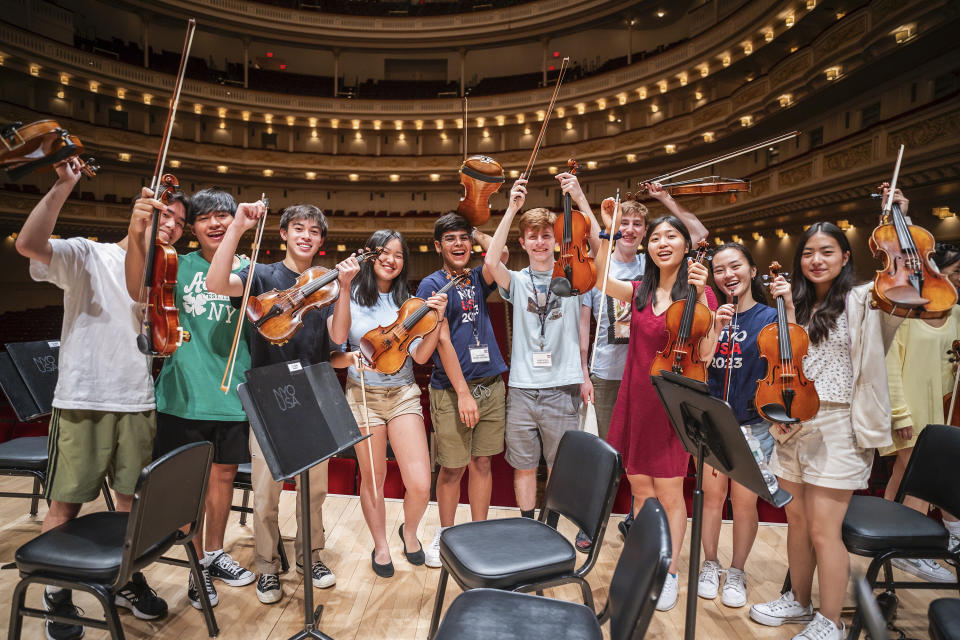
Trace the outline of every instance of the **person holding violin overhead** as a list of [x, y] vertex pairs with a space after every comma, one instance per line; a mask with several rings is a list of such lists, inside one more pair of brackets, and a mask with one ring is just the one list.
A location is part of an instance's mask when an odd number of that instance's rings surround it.
[[[366, 247], [372, 250], [382, 249], [378, 257], [364, 262], [352, 286], [350, 298], [351, 325], [343, 353], [334, 354], [330, 362], [337, 367], [349, 366], [345, 395], [357, 422], [371, 437], [355, 445], [361, 476], [361, 508], [374, 542], [371, 558], [373, 571], [381, 577], [391, 577], [394, 573], [386, 531], [386, 520], [383, 488], [386, 477], [386, 445], [389, 440], [399, 467], [405, 491], [403, 506], [404, 520], [399, 529], [405, 558], [413, 565], [424, 565], [425, 555], [417, 536], [420, 521], [426, 509], [430, 492], [430, 460], [420, 401], [421, 390], [415, 380], [411, 358], [406, 356], [398, 369], [385, 374], [379, 362], [366, 362], [360, 352], [368, 333], [397, 323], [400, 309], [409, 305], [408, 266], [409, 251], [402, 235], [392, 230], [378, 230], [367, 240]], [[426, 363], [436, 349], [439, 333], [438, 326], [424, 337], [412, 339], [407, 352], [419, 363]], [[434, 311], [441, 324], [446, 322], [447, 294], [432, 292], [426, 300], [414, 300]]]
[[[249, 462], [249, 425], [235, 389], [226, 394], [211, 392], [222, 373], [236, 323], [241, 320], [228, 297], [211, 293], [206, 287], [205, 280], [210, 263], [237, 211], [237, 204], [229, 193], [214, 189], [206, 189], [194, 194], [188, 203], [187, 222], [200, 247], [197, 251], [179, 256], [174, 300], [182, 326], [189, 331], [192, 340], [182, 343], [165, 362], [156, 382], [157, 410], [157, 436], [154, 447], [155, 458], [191, 442], [211, 441], [214, 445], [214, 455], [208, 482], [202, 535], [195, 536], [194, 543], [203, 571], [204, 582], [211, 604], [215, 606], [220, 601], [212, 580], [219, 580], [230, 586], [245, 586], [257, 580], [254, 573], [240, 566], [223, 549], [224, 535], [233, 497], [233, 483], [239, 464]], [[136, 202], [130, 225], [132, 235], [140, 229], [144, 242], [134, 244], [126, 255], [127, 287], [133, 299], [138, 295], [154, 208], [160, 203], [142, 197]], [[188, 587], [188, 598], [194, 607], [201, 608], [199, 592], [191, 575]], [[241, 370], [249, 368], [250, 355], [246, 345], [241, 344], [238, 355]], [[235, 256], [233, 267], [235, 273], [248, 264], [247, 260]]]
[[[676, 334], [680, 328], [666, 326], [667, 312], [674, 300], [702, 305], [710, 324], [705, 335], [696, 337], [691, 334], [692, 345], [690, 357], [701, 364], [711, 360], [720, 330], [729, 323], [732, 313], [713, 313], [717, 308], [716, 297], [706, 284], [708, 269], [701, 263], [688, 257], [692, 244], [690, 233], [682, 220], [673, 215], [666, 215], [652, 221], [646, 244], [647, 263], [641, 280], [630, 282], [609, 275], [606, 282], [607, 295], [633, 305], [627, 360], [607, 439], [621, 453], [636, 510], [649, 497], [656, 497], [662, 503], [667, 514], [673, 545], [672, 560], [657, 605], [658, 610], [669, 610], [675, 606], [678, 593], [678, 559], [687, 520], [683, 483], [690, 457], [675, 434], [650, 380], [651, 368], [658, 350], [663, 348], [665, 334], [668, 330]], [[609, 252], [608, 240], [604, 237], [598, 255], [598, 271], [602, 272]], [[603, 202], [604, 218], [613, 216], [614, 200], [608, 199]]]
[[[728, 402], [733, 409], [741, 428], [757, 441], [764, 461], [769, 460], [775, 441], [769, 431], [771, 425], [760, 416], [754, 406], [754, 394], [758, 380], [764, 377], [767, 365], [760, 357], [757, 341], [758, 333], [767, 325], [777, 321], [777, 311], [766, 304], [764, 288], [751, 253], [741, 243], [729, 242], [717, 248], [713, 254], [711, 267], [721, 305], [717, 314], [732, 317], [732, 321], [721, 330], [714, 355], [708, 368], [708, 382], [711, 394]], [[729, 482], [733, 512], [733, 545], [731, 565], [726, 569], [721, 601], [727, 607], [743, 607], [747, 602], [745, 565], [758, 531], [757, 495], [737, 482]], [[722, 570], [718, 560], [718, 547], [723, 509], [727, 496], [728, 478], [706, 463], [703, 481], [704, 501], [702, 541], [704, 556], [697, 587], [699, 597], [713, 599], [718, 595]], [[774, 295], [785, 295], [792, 309], [788, 285], [780, 277], [771, 291]]]
[[[347, 296], [340, 296], [334, 305], [304, 312], [300, 329], [283, 344], [274, 344], [251, 327], [247, 333], [251, 368], [297, 360], [305, 366], [330, 360], [331, 343], [338, 344], [346, 339], [350, 321], [350, 305]], [[306, 203], [286, 207], [280, 220], [280, 234], [287, 247], [284, 260], [255, 268], [249, 294], [256, 296], [272, 290], [283, 291], [295, 285], [300, 275], [309, 268], [327, 235], [327, 220], [320, 208]], [[256, 586], [258, 599], [265, 604], [277, 603], [284, 595], [278, 578], [280, 563], [277, 548], [279, 539], [278, 510], [282, 483], [273, 480], [255, 435], [251, 432], [249, 438], [254, 496], [255, 567], [260, 575]], [[234, 222], [227, 227], [211, 262], [206, 278], [206, 288], [215, 294], [230, 296], [234, 307], [239, 308], [249, 272], [249, 266], [234, 274], [237, 247], [245, 231], [256, 226], [267, 210], [265, 202], [239, 204]], [[327, 490], [327, 461], [310, 468], [310, 502], [313, 512], [310, 531], [313, 584], [320, 589], [335, 585], [335, 575], [322, 561], [319, 554], [325, 543], [322, 516], [322, 506]], [[357, 259], [352, 256], [336, 265], [340, 289], [348, 289], [359, 268]], [[297, 558], [302, 558], [298, 533], [296, 545]]]
[[[553, 291], [555, 233], [554, 226], [557, 216], [547, 209], [536, 208], [525, 211], [519, 218], [520, 243], [529, 260], [528, 267], [520, 271], [509, 270], [500, 260], [514, 219], [525, 201], [527, 180], [520, 178], [515, 182], [510, 194], [509, 205], [498, 226], [485, 258], [485, 265], [499, 285], [500, 296], [513, 305], [511, 366], [509, 378], [510, 393], [507, 398], [507, 422], [505, 432], [506, 461], [514, 468], [514, 484], [517, 502], [524, 517], [533, 517], [536, 504], [536, 475], [542, 453], [550, 473], [563, 432], [579, 429], [579, 413], [581, 402], [592, 398], [592, 390], [583, 375], [584, 366], [579, 349], [579, 296], [562, 296]], [[569, 195], [591, 224], [590, 245], [595, 256], [598, 242], [598, 225], [575, 175], [562, 173], [556, 176], [564, 193]]]
[[[890, 444], [891, 415], [884, 356], [902, 319], [874, 308], [871, 297], [873, 283], [855, 286], [851, 247], [843, 230], [829, 222], [812, 223], [801, 237], [793, 261], [793, 300], [796, 314], [788, 312], [789, 320], [806, 327], [810, 342], [803, 372], [814, 382], [819, 399], [819, 410], [814, 418], [801, 424], [775, 425], [789, 439], [776, 445], [769, 465], [782, 487], [794, 497], [785, 507], [788, 523], [787, 551], [792, 588], [775, 601], [751, 606], [750, 617], [761, 624], [776, 626], [786, 623], [809, 623], [794, 639], [805, 640], [840, 640], [847, 635], [840, 616], [849, 578], [849, 555], [842, 540], [842, 522], [854, 490], [866, 488], [876, 448]], [[821, 606], [815, 615], [811, 600], [813, 570], [817, 570]]]
[[[44, 496], [51, 501], [41, 529], [44, 533], [76, 517], [83, 504], [98, 498], [105, 475], [116, 494], [117, 510], [129, 512], [140, 471], [150, 462], [156, 428], [154, 388], [147, 359], [137, 350], [137, 305], [125, 291], [124, 262], [130, 235], [115, 243], [98, 243], [85, 238], [51, 239], [60, 210], [81, 175], [75, 158], [55, 167], [58, 179], [30, 213], [16, 239], [16, 251], [30, 259], [30, 276], [37, 281], [49, 282], [64, 290], [64, 317], [59, 358], [59, 371], [49, 428], [50, 450]], [[139, 571], [117, 594], [116, 604], [132, 610], [141, 619], [153, 619], [167, 614], [167, 604], [152, 591]], [[183, 201], [177, 199], [163, 209], [161, 233], [171, 243], [180, 238], [185, 214]], [[55, 614], [77, 615], [70, 591], [48, 585], [43, 600], [45, 609]], [[47, 621], [46, 636], [57, 640], [75, 640], [85, 634], [81, 625]]]

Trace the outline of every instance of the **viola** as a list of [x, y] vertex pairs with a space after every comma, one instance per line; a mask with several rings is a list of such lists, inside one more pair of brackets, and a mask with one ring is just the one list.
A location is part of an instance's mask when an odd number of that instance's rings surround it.
[[[767, 361], [767, 376], [757, 381], [754, 405], [761, 416], [767, 421], [782, 423], [795, 423], [812, 419], [819, 411], [819, 398], [814, 385], [803, 373], [802, 362], [809, 345], [809, 336], [802, 326], [788, 322], [783, 297], [776, 298], [777, 310], [777, 322], [766, 325], [757, 335], [757, 344], [761, 357]], [[780, 263], [772, 262], [769, 268], [769, 275], [764, 279], [771, 281], [779, 275], [788, 276], [782, 272]]]
[[19, 121], [0, 130], [0, 138], [5, 148], [0, 153], [0, 165], [6, 168], [9, 178], [15, 182], [34, 170], [57, 166], [73, 158], [77, 158], [79, 162], [79, 170], [89, 178], [95, 176], [99, 168], [94, 159], [82, 160], [78, 156], [84, 152], [84, 148], [79, 138], [70, 134], [55, 121], [47, 119], [24, 125]]
[[[359, 345], [362, 355], [379, 372], [385, 374], [394, 374], [400, 370], [409, 354], [409, 348], [413, 341], [430, 333], [438, 327], [440, 319], [438, 312], [427, 305], [425, 300], [415, 297], [410, 297], [400, 307], [396, 321], [387, 326], [380, 326], [369, 331], [362, 337]], [[469, 279], [470, 275], [466, 272], [452, 277], [448, 274], [449, 281], [435, 294], [444, 294], [452, 288]]]
[[[590, 291], [596, 284], [597, 272], [593, 257], [588, 254], [588, 239], [591, 227], [591, 221], [579, 211], [572, 208], [572, 199], [570, 194], [564, 194], [563, 215], [554, 221], [554, 236], [560, 240], [560, 254], [554, 265], [551, 289], [555, 294], [564, 296], [579, 295]], [[574, 159], [569, 159], [568, 164], [568, 173], [576, 174], [578, 166]]]
[[472, 226], [479, 227], [489, 220], [491, 206], [488, 199], [500, 189], [505, 180], [502, 166], [495, 159], [482, 155], [475, 155], [465, 160], [462, 164], [459, 171], [460, 179], [465, 195], [461, 198], [456, 212], [465, 217]]
[[873, 291], [873, 306], [898, 317], [913, 318], [941, 318], [948, 314], [957, 301], [957, 291], [947, 277], [941, 274], [931, 259], [936, 245], [933, 235], [922, 227], [908, 223], [898, 204], [892, 202], [904, 149], [901, 145], [888, 196], [881, 217], [881, 224], [874, 229], [869, 240], [869, 246], [875, 258], [880, 259], [884, 267], [876, 272]]
[[[301, 273], [294, 285], [282, 291], [274, 289], [254, 297], [250, 297], [246, 310], [246, 316], [264, 338], [274, 344], [281, 345], [290, 340], [303, 325], [303, 315], [312, 310], [323, 308], [336, 301], [340, 293], [339, 270], [335, 268], [329, 269], [319, 266], [313, 266]], [[380, 255], [382, 248], [376, 249], [364, 249], [358, 252], [357, 259], [361, 263]]]
[[[650, 369], [651, 376], [659, 376], [662, 371], [669, 371], [686, 377], [705, 382], [707, 378], [706, 363], [700, 358], [699, 351], [700, 341], [710, 332], [712, 321], [712, 313], [708, 307], [698, 302], [696, 287], [691, 287], [685, 299], [674, 301], [665, 312], [665, 330], [667, 337], [666, 346], [656, 354]], [[703, 239], [699, 244], [694, 260], [698, 263], [705, 261], [708, 243]]]
[[947, 353], [949, 362], [953, 365], [956, 370], [954, 376], [954, 382], [952, 392], [945, 394], [943, 398], [944, 424], [956, 426], [960, 426], [960, 404], [955, 401], [958, 385], [960, 381], [960, 353], [960, 340], [953, 340], [951, 348]]

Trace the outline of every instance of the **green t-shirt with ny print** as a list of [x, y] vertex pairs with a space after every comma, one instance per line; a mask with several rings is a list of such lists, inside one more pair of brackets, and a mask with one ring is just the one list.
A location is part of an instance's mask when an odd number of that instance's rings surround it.
[[[199, 250], [179, 256], [175, 301], [181, 326], [190, 333], [190, 341], [183, 343], [165, 362], [156, 383], [157, 411], [195, 420], [239, 421], [247, 419], [236, 392], [236, 386], [250, 367], [250, 357], [245, 335], [240, 336], [230, 393], [220, 392], [220, 387], [240, 312], [232, 306], [229, 297], [211, 293], [204, 283], [210, 264]], [[243, 259], [234, 271], [238, 271], [249, 263]]]

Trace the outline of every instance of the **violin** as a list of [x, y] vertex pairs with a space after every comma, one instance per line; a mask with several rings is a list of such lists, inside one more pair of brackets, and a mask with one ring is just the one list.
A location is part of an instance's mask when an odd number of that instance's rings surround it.
[[464, 188], [464, 195], [461, 199], [456, 212], [468, 220], [473, 227], [479, 227], [489, 220], [491, 206], [488, 199], [500, 189], [505, 180], [502, 166], [495, 159], [482, 155], [475, 155], [465, 160], [462, 164], [459, 171], [461, 184]]
[[17, 122], [0, 130], [0, 139], [5, 147], [0, 153], [0, 165], [6, 168], [9, 178], [15, 182], [34, 170], [58, 166], [73, 158], [77, 158], [79, 165], [78, 169], [89, 178], [94, 177], [99, 168], [94, 159], [83, 160], [78, 157], [85, 151], [79, 138], [70, 134], [54, 120], [45, 119], [27, 125]]
[[[340, 293], [339, 270], [335, 268], [329, 269], [319, 266], [314, 266], [307, 269], [299, 275], [294, 285], [282, 291], [274, 289], [254, 297], [250, 297], [246, 310], [246, 316], [262, 336], [271, 343], [281, 345], [290, 340], [303, 325], [303, 315], [311, 310], [325, 307], [336, 301]], [[376, 249], [362, 249], [357, 254], [357, 259], [361, 263], [380, 255], [382, 248]]]
[[[399, 308], [397, 320], [385, 327], [381, 326], [368, 331], [360, 340], [360, 350], [363, 356], [378, 372], [389, 375], [398, 372], [404, 364], [409, 353], [410, 346], [414, 340], [430, 333], [438, 327], [440, 319], [439, 313], [427, 305], [425, 300], [415, 297], [410, 297]], [[452, 277], [448, 274], [449, 281], [435, 294], [442, 294], [470, 278], [469, 271]]]
[[[588, 254], [588, 239], [592, 222], [579, 211], [572, 208], [572, 199], [569, 193], [564, 195], [564, 208], [562, 217], [557, 217], [554, 223], [554, 236], [560, 240], [560, 254], [554, 266], [551, 290], [557, 295], [567, 296], [583, 294], [591, 290], [596, 284], [597, 272], [593, 257]], [[574, 159], [569, 159], [568, 164], [568, 172], [573, 175], [579, 167]]]
[[960, 426], [960, 404], [955, 401], [958, 385], [960, 381], [960, 352], [960, 340], [954, 340], [951, 345], [951, 349], [945, 353], [949, 356], [948, 360], [956, 369], [954, 376], [954, 382], [952, 392], [945, 394], [943, 398], [944, 424], [956, 426]]
[[875, 273], [872, 306], [893, 315], [906, 318], [941, 318], [948, 314], [957, 301], [957, 291], [946, 276], [940, 273], [931, 258], [935, 248], [935, 238], [924, 228], [908, 223], [898, 204], [892, 202], [904, 149], [901, 145], [887, 199], [881, 215], [881, 223], [872, 232], [869, 243], [873, 255], [883, 263], [883, 268]]
[[[777, 308], [777, 322], [766, 325], [757, 335], [757, 344], [761, 357], [767, 361], [767, 376], [757, 381], [754, 405], [761, 416], [770, 422], [787, 424], [811, 420], [819, 410], [819, 398], [814, 385], [803, 373], [802, 362], [809, 345], [809, 336], [802, 326], [788, 322], [783, 297], [776, 298]], [[769, 276], [765, 276], [764, 280], [771, 281], [779, 275], [789, 275], [781, 272], [781, 265], [774, 261], [769, 268]]]
[[[708, 307], [698, 302], [696, 288], [691, 286], [686, 299], [674, 301], [665, 312], [665, 330], [667, 337], [666, 346], [659, 351], [653, 361], [650, 371], [651, 376], [659, 376], [662, 371], [669, 371], [702, 382], [707, 380], [706, 363], [700, 358], [699, 351], [700, 341], [710, 332], [712, 321], [712, 313]], [[708, 243], [703, 239], [698, 245], [694, 260], [701, 264], [706, 258]]]

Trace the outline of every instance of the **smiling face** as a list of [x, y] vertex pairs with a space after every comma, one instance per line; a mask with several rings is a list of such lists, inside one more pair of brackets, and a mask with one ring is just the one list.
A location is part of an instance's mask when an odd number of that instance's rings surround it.
[[322, 228], [318, 223], [308, 218], [300, 218], [289, 221], [287, 229], [281, 229], [280, 236], [287, 244], [287, 253], [296, 259], [308, 261], [312, 260], [322, 245], [324, 240]]
[[226, 230], [235, 218], [227, 211], [211, 211], [197, 216], [192, 224], [192, 230], [199, 243], [203, 253], [213, 255], [223, 238]]
[[689, 249], [689, 245], [681, 232], [668, 222], [662, 222], [655, 227], [651, 231], [647, 245], [647, 250], [650, 257], [659, 269], [668, 271], [679, 268], [681, 263]]
[[404, 261], [403, 248], [402, 244], [398, 238], [393, 238], [385, 244], [383, 250], [378, 258], [373, 261], [373, 271], [379, 285], [384, 284], [388, 284], [400, 275], [404, 267]]
[[623, 212], [619, 225], [619, 230], [622, 237], [617, 243], [619, 247], [622, 242], [624, 249], [635, 252], [641, 243], [646, 232], [646, 223], [644, 217], [638, 214], [630, 214]]
[[444, 232], [439, 241], [435, 241], [435, 249], [439, 253], [446, 268], [451, 271], [462, 271], [470, 260], [471, 250], [471, 242], [470, 233], [465, 230], [452, 230]]
[[524, 231], [519, 243], [528, 255], [531, 268], [542, 271], [552, 268], [554, 260], [555, 237], [553, 227], [528, 227]]
[[801, 270], [804, 276], [815, 286], [819, 285], [828, 287], [838, 276], [850, 257], [849, 252], [843, 252], [837, 240], [828, 234], [821, 232], [817, 232], [810, 236], [803, 248], [801, 256]]
[[756, 267], [751, 267], [743, 253], [735, 248], [726, 248], [714, 254], [712, 261], [712, 270], [716, 284], [728, 298], [735, 296], [741, 299], [751, 294], [751, 282], [756, 275], [757, 271]]
[[183, 203], [179, 201], [174, 201], [170, 204], [166, 205], [164, 209], [160, 211], [160, 216], [157, 229], [159, 238], [162, 243], [170, 245], [174, 245], [181, 237], [185, 226], [186, 216]]

